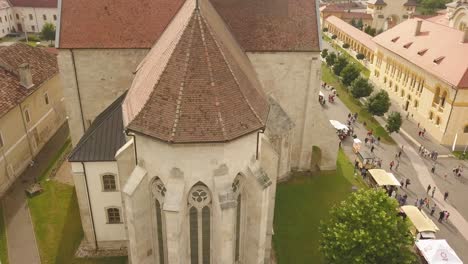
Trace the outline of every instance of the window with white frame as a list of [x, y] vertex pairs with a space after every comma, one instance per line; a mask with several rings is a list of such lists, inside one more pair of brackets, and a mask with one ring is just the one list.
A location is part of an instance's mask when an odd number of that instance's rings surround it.
[[154, 202], [154, 206], [155, 232], [154, 232], [156, 237], [155, 240], [156, 242], [155, 247], [156, 257], [159, 264], [163, 264], [167, 263], [167, 253], [165, 241], [164, 236], [165, 238], [165, 223], [162, 210], [166, 191], [167, 191], [163, 183], [160, 178], [156, 177], [151, 184], [151, 188], [152, 198]]
[[189, 216], [190, 250], [190, 264], [211, 264], [211, 252], [210, 248], [211, 244], [211, 196], [207, 187], [201, 183], [197, 183], [190, 191], [188, 197]]
[[108, 224], [117, 224], [121, 223], [121, 220], [120, 209], [116, 207], [111, 207], [106, 209], [107, 221]]
[[30, 119], [30, 117], [29, 110], [27, 109], [25, 109], [24, 112], [25, 119], [28, 124], [31, 120]]
[[56, 21], [57, 19], [57, 17], [54, 13], [53, 18], [53, 20]]
[[107, 175], [103, 175], [102, 178], [103, 190], [106, 191], [116, 191], [116, 182], [115, 175], [109, 174], [105, 174]]
[[47, 20], [47, 17], [44, 13], [43, 16], [43, 20]]

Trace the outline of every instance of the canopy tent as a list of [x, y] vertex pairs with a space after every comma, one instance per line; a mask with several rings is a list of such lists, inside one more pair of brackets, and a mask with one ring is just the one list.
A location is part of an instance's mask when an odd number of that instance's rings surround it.
[[354, 138], [353, 140], [354, 144], [360, 144], [363, 142], [358, 138]]
[[463, 264], [463, 263], [452, 248], [448, 244], [446, 240], [420, 240], [415, 243], [417, 247], [423, 256], [426, 260], [428, 264]]
[[370, 169], [369, 172], [371, 176], [374, 180], [379, 186], [401, 186], [400, 182], [397, 180], [393, 174], [389, 173], [382, 169]]
[[434, 224], [432, 220], [427, 217], [424, 212], [420, 211], [416, 206], [408, 205], [400, 207], [402, 210], [410, 220], [411, 221], [418, 232], [434, 232], [434, 233], [439, 230], [437, 226]]
[[330, 120], [330, 122], [335, 129], [340, 130], [346, 130], [346, 131], [350, 129], [347, 126], [336, 120]]
[[319, 91], [319, 96], [325, 97], [324, 96], [324, 95], [322, 91]]

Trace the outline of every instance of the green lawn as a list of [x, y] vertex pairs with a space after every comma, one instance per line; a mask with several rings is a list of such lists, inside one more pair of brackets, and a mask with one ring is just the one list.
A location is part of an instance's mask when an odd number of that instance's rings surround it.
[[331, 171], [293, 177], [289, 182], [278, 184], [277, 191], [274, 225], [275, 236], [273, 237], [275, 249], [279, 264], [324, 263], [322, 256], [318, 249], [320, 236], [318, 229], [320, 222], [326, 219], [331, 207], [338, 202], [343, 200], [350, 194], [352, 186], [365, 187], [365, 184], [360, 180], [360, 176], [354, 177], [353, 166], [341, 150], [339, 151], [337, 163], [337, 171]]
[[454, 151], [452, 152], [455, 157], [459, 159], [466, 159], [468, 158], [468, 154], [465, 153], [463, 156], [463, 153], [465, 152], [461, 151]]
[[3, 209], [1, 202], [0, 204], [0, 260], [2, 264], [7, 264], [9, 263], [8, 258], [8, 252], [6, 234], [6, 228], [4, 220]]
[[74, 187], [52, 180], [48, 180], [49, 174], [60, 159], [67, 151], [70, 147], [70, 143], [68, 140], [53, 159], [52, 157], [51, 163], [40, 177], [41, 184], [44, 189], [43, 193], [35, 197], [28, 200], [28, 202], [35, 231], [42, 264], [56, 263], [77, 264], [123, 264], [127, 262], [125, 257], [87, 259], [75, 258], [74, 254], [83, 237], [78, 205]]
[[352, 97], [347, 88], [343, 86], [341, 82], [337, 78], [326, 64], [322, 63], [322, 81], [326, 82], [336, 88], [339, 97], [349, 110], [354, 113], [359, 112], [358, 119], [361, 122], [366, 122], [368, 129], [372, 129], [374, 131], [374, 135], [380, 136], [383, 142], [390, 144], [396, 144], [388, 133], [375, 119], [372, 114], [370, 114], [358, 100]]

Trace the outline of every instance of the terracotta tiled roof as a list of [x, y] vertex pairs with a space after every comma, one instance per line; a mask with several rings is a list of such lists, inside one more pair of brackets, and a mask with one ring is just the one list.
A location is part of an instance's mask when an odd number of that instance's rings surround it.
[[316, 4], [316, 0], [211, 0], [214, 7], [225, 21], [240, 44], [247, 51], [319, 51], [319, 36], [317, 23]]
[[372, 17], [372, 15], [366, 13], [356, 12], [344, 12], [341, 16], [342, 19], [357, 19], [370, 20], [374, 19]]
[[200, 9], [195, 9], [195, 1], [189, 0], [185, 4], [139, 67], [138, 72], [123, 104], [124, 125], [129, 129], [164, 141], [176, 143], [205, 142], [224, 142], [264, 128], [268, 113], [269, 106], [253, 68], [246, 55], [240, 48], [219, 16], [208, 1], [199, 0]]
[[[141, 0], [137, 2], [125, 0], [62, 0], [62, 6], [59, 48], [151, 48], [184, 2], [184, 0]], [[319, 37], [317, 23], [315, 0], [212, 0], [213, 5], [221, 16], [226, 22], [244, 50], [253, 51], [300, 51], [319, 50]]]
[[[26, 7], [45, 8], [57, 8], [57, 0], [9, 0], [13, 6], [22, 7]], [[74, 1], [78, 1], [80, 0], [76, 0]]]
[[330, 24], [331, 24], [340, 29], [346, 34], [358, 41], [368, 48], [374, 51], [376, 50], [377, 46], [373, 40], [372, 41], [372, 36], [369, 35], [346, 22], [340, 19], [335, 16], [331, 16], [326, 19], [326, 21]]
[[[432, 74], [458, 88], [468, 88], [468, 61], [464, 55], [468, 54], [468, 43], [462, 43], [463, 32], [443, 25], [423, 20], [420, 34], [415, 35], [416, 26], [419, 19], [409, 19], [386, 31], [380, 34], [373, 39], [378, 45], [396, 54]], [[418, 55], [418, 52], [428, 49], [422, 55]], [[407, 48], [403, 47], [408, 43], [413, 43]], [[393, 42], [392, 40], [398, 37], [398, 41]]]
[[124, 0], [62, 0], [61, 16], [59, 42], [59, 48], [150, 48], [159, 37], [184, 2], [184, 0], [140, 0], [136, 1]]
[[[2, 116], [21, 102], [30, 94], [34, 91], [45, 81], [51, 78], [58, 73], [57, 61], [55, 56], [39, 48], [34, 48], [22, 43], [17, 43], [10, 46], [0, 48], [0, 116]], [[27, 89], [21, 86], [17, 74], [18, 66], [24, 63], [29, 63], [32, 75], [34, 86], [31, 88]]]
[[357, 9], [362, 7], [358, 4], [354, 2], [351, 3], [332, 3], [324, 5], [321, 8], [320, 6], [320, 11], [329, 12], [333, 12], [346, 11], [352, 9]]

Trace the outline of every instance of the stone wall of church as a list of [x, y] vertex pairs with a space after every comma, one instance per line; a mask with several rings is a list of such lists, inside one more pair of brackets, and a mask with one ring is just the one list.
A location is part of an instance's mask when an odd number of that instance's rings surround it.
[[[58, 58], [59, 67], [64, 89], [64, 93], [66, 101], [69, 126], [73, 145], [77, 145], [76, 144], [84, 133], [83, 124], [86, 130], [93, 120], [120, 95], [130, 87], [134, 77], [133, 73], [137, 67], [149, 50], [143, 49], [61, 49]], [[81, 119], [83, 114], [84, 122]]]
[[321, 170], [336, 169], [336, 159], [338, 148], [338, 140], [318, 101], [318, 94], [320, 89], [321, 71], [321, 64], [319, 52], [249, 52], [248, 56], [257, 72], [260, 81], [262, 82], [265, 92], [274, 96], [295, 124], [291, 137], [292, 148], [291, 161], [291, 168], [299, 170], [309, 170], [311, 162], [312, 146], [317, 146], [321, 148], [322, 152]]

